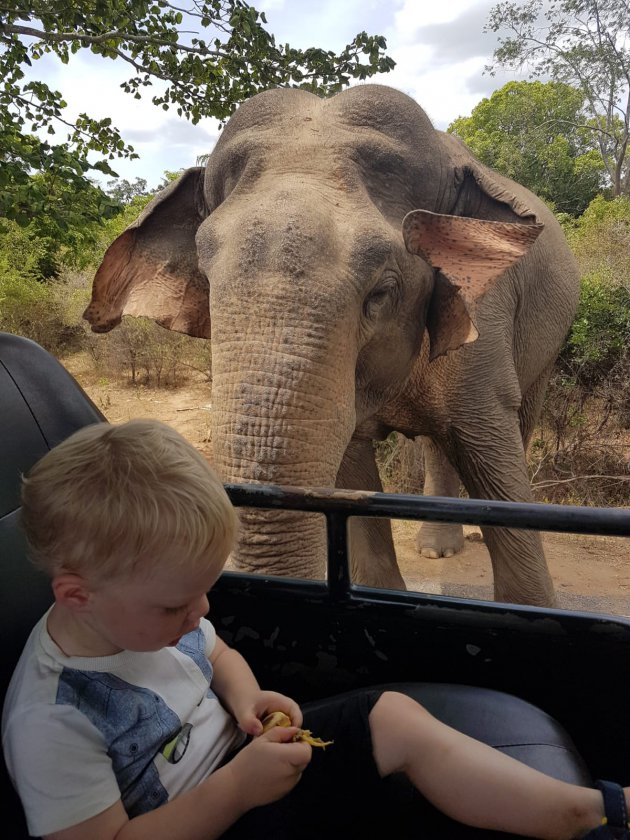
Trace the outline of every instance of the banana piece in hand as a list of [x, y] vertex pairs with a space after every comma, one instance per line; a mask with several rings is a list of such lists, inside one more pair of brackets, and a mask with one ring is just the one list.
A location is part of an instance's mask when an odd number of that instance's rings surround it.
[[[293, 725], [288, 715], [282, 712], [277, 711], [269, 714], [262, 720], [263, 728], [263, 733], [276, 726], [289, 727]], [[300, 729], [293, 739], [295, 741], [303, 741], [315, 747], [319, 747], [323, 748], [335, 742], [331, 741], [324, 741], [321, 739], [313, 736], [310, 730]]]

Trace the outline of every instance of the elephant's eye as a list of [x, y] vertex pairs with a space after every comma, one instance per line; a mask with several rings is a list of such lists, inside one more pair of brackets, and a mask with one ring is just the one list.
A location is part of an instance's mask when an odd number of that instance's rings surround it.
[[365, 299], [363, 306], [364, 315], [369, 319], [373, 319], [393, 310], [398, 302], [400, 294], [400, 279], [398, 275], [393, 272], [387, 272], [379, 281], [369, 293]]

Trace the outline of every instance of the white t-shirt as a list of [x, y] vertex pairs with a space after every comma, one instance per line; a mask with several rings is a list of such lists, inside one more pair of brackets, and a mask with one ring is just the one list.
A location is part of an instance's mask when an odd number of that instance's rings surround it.
[[154, 652], [122, 652], [112, 656], [92, 658], [66, 657], [47, 632], [47, 612], [31, 632], [10, 684], [3, 711], [2, 728], [3, 749], [9, 773], [22, 801], [30, 834], [39, 836], [62, 830], [95, 816], [121, 799], [130, 817], [145, 813], [202, 782], [245, 737], [211, 690], [212, 668], [208, 660], [217, 639], [213, 626], [203, 618], [199, 628], [183, 637], [177, 645]]

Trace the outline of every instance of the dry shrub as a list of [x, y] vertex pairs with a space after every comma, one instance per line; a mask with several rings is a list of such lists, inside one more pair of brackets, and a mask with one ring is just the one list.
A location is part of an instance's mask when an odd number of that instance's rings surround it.
[[389, 492], [407, 494], [421, 494], [424, 481], [424, 470], [422, 448], [419, 440], [412, 440], [397, 432], [392, 432], [385, 440], [375, 444], [375, 450], [376, 460], [384, 491]]
[[[625, 388], [608, 382], [607, 387], [595, 395], [579, 388], [558, 370], [551, 380], [540, 423], [532, 438], [528, 454], [528, 462], [535, 501], [563, 504], [607, 506], [630, 506], [630, 432], [627, 428], [630, 374], [625, 377]], [[424, 478], [423, 457], [420, 439], [413, 441], [394, 431], [386, 440], [375, 445], [377, 462], [384, 490], [388, 492], [417, 494], [422, 492]], [[462, 487], [461, 495], [466, 495]]]
[[97, 368], [108, 375], [127, 377], [130, 384], [152, 386], [158, 388], [174, 388], [186, 383], [193, 371], [201, 372], [211, 380], [211, 359], [210, 342], [200, 339], [196, 339], [162, 328], [149, 319], [125, 317], [120, 325], [108, 334], [97, 336], [90, 334], [88, 340], [89, 348]]
[[604, 506], [627, 506], [630, 502], [630, 433], [628, 429], [628, 406], [630, 399], [630, 365], [627, 361], [618, 365], [594, 387], [585, 388], [579, 384], [579, 375], [570, 376], [563, 370], [557, 369], [550, 382], [540, 423], [532, 439], [528, 455], [533, 488], [537, 500], [556, 503]]

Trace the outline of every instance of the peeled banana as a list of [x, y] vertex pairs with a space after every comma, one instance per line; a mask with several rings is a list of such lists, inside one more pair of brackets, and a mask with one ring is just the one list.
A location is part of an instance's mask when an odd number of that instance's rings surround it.
[[[262, 721], [264, 733], [275, 726], [288, 727], [292, 726], [291, 718], [283, 712], [278, 711], [268, 714]], [[300, 741], [305, 742], [315, 747], [319, 747], [323, 748], [334, 743], [333, 741], [324, 741], [321, 739], [313, 736], [310, 730], [300, 729], [293, 738], [294, 741]]]

